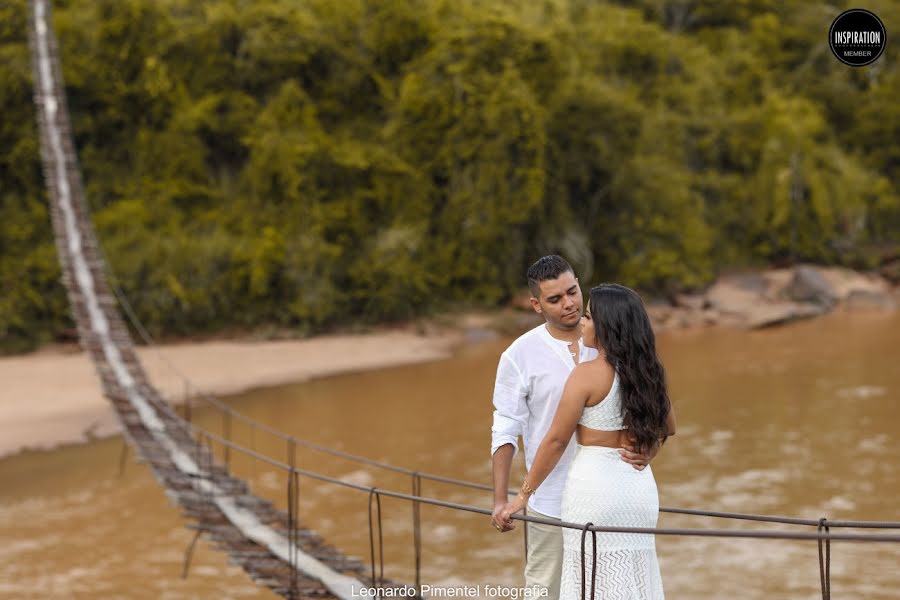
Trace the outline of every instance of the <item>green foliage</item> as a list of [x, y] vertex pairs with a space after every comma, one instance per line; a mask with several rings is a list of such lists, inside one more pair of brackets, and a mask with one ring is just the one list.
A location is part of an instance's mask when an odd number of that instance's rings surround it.
[[43, 200], [43, 182], [41, 177], [36, 118], [33, 105], [28, 47], [26, 43], [27, 17], [25, 0], [14, 0], [0, 5], [0, 109], [4, 117], [0, 120], [0, 259], [0, 351], [23, 351], [48, 341], [72, 325], [62, 284], [47, 207]]
[[[612, 279], [653, 292], [702, 287], [725, 267], [803, 260], [868, 267], [900, 244], [900, 46], [892, 44], [874, 66], [849, 69], [832, 57], [824, 40], [829, 24], [847, 2], [669, 0], [663, 1], [501, 0], [253, 0], [67, 0], [54, 3], [73, 132], [96, 225], [112, 269], [143, 322], [156, 334], [183, 334], [274, 325], [311, 333], [344, 324], [409, 318], [455, 302], [497, 304], [521, 287], [524, 269], [540, 254], [559, 251], [572, 260], [586, 284]], [[0, 285], [0, 348], [20, 350], [45, 342], [72, 327], [58, 267], [41, 174], [26, 32], [27, 0], [9, 0], [0, 6]], [[880, 0], [870, 6], [892, 31], [900, 27], [900, 6]]]

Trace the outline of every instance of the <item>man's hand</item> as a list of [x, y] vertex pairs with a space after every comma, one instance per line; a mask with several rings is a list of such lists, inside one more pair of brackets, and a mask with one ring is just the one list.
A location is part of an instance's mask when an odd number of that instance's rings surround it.
[[632, 465], [636, 470], [640, 471], [644, 470], [659, 452], [659, 444], [656, 445], [645, 454], [641, 454], [637, 452], [634, 446], [629, 444], [623, 446], [618, 450], [623, 461]]
[[521, 493], [517, 495], [501, 509], [499, 516], [495, 517], [495, 526], [501, 533], [515, 529], [515, 525], [512, 520], [512, 515], [523, 510], [527, 502], [526, 498]]
[[492, 526], [500, 532], [505, 532], [513, 530], [515, 527], [514, 523], [510, 520], [505, 519], [502, 514], [507, 506], [507, 502], [500, 501], [502, 502], [495, 502], [495, 504], [492, 516]]
[[494, 507], [492, 517], [492, 526], [500, 532], [510, 531], [514, 528], [511, 523], [505, 523], [500, 516], [508, 501], [508, 481], [512, 460], [515, 453], [514, 443], [507, 443], [500, 446], [494, 453], [492, 457], [492, 465], [494, 492]]

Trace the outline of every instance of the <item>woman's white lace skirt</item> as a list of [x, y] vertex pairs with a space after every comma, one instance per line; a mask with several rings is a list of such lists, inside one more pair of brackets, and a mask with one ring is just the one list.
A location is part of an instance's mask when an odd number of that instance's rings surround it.
[[[616, 527], [656, 527], [659, 507], [657, 486], [650, 466], [640, 472], [623, 461], [615, 448], [577, 445], [576, 453], [571, 466], [563, 495], [561, 516], [564, 521]], [[597, 533], [597, 558], [595, 572], [595, 600], [662, 600], [664, 596], [655, 547], [655, 537], [651, 534]], [[563, 529], [564, 550], [560, 596], [560, 600], [581, 600], [582, 567], [581, 530]], [[590, 599], [593, 558], [592, 537], [588, 532], [585, 541], [586, 580], [586, 599]]]

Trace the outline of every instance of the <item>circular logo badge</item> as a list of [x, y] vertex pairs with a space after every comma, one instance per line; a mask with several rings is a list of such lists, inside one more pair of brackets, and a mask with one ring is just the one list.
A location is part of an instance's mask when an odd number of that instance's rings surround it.
[[848, 65], [857, 67], [872, 64], [882, 53], [886, 44], [886, 30], [880, 19], [872, 12], [862, 9], [851, 9], [840, 14], [833, 22], [829, 31], [829, 45], [835, 56], [842, 62]]

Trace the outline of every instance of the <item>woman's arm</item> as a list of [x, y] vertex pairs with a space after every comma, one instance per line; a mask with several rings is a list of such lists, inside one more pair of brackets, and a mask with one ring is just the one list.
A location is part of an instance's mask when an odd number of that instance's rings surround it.
[[[592, 378], [586, 371], [587, 366], [578, 365], [569, 376], [553, 421], [540, 445], [530, 470], [526, 476], [523, 485], [523, 490], [536, 490], [543, 482], [556, 465], [570, 442], [590, 393]], [[508, 504], [502, 512], [499, 525], [507, 530], [512, 528], [509, 516], [524, 508], [529, 492], [522, 491]]]

